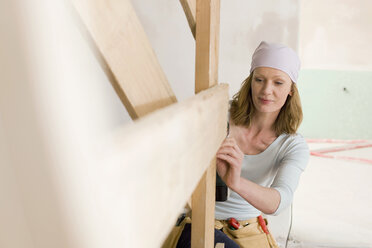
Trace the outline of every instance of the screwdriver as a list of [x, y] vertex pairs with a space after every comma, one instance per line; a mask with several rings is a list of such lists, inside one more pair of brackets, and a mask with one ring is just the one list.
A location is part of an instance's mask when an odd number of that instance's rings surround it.
[[229, 228], [233, 230], [237, 230], [237, 229], [241, 228], [241, 226], [239, 222], [234, 218], [229, 218], [228, 221]]

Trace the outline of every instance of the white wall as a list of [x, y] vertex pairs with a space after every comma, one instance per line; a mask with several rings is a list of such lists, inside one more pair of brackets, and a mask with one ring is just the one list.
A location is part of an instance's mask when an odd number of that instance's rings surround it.
[[[298, 46], [298, 33], [299, 3], [295, 0], [283, 0], [279, 1], [273, 0], [264, 1], [244, 0], [237, 0], [225, 1], [221, 0], [221, 12], [219, 82], [230, 83], [230, 96], [237, 92], [242, 81], [248, 76], [250, 67], [252, 53], [261, 40], [286, 44], [297, 50]], [[194, 75], [195, 43], [179, 1], [167, 0], [159, 0], [153, 1], [137, 0], [132, 2], [171, 85], [178, 99], [182, 100], [194, 94]]]
[[372, 132], [370, 125], [372, 118], [371, 99], [370, 94], [372, 87], [372, 32], [372, 2], [363, 0], [352, 1], [348, 0], [332, 0], [328, 1], [314, 0], [302, 0], [300, 13], [300, 56], [302, 60], [303, 69], [300, 75], [299, 89], [302, 94], [302, 100], [304, 115], [304, 121], [299, 130], [305, 137], [310, 138], [357, 139], [372, 139]]
[[303, 68], [312, 69], [360, 70], [372, 71], [372, 51], [371, 47], [372, 41], [372, 1], [358, 0], [353, 1], [347, 0], [330, 0], [326, 1], [318, 0], [301, 0], [300, 37], [300, 52], [303, 63]]

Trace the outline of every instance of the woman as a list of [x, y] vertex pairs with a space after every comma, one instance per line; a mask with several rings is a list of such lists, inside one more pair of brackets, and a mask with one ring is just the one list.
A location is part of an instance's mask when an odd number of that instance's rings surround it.
[[[296, 132], [302, 120], [302, 112], [299, 95], [296, 87], [300, 65], [299, 58], [293, 50], [283, 45], [261, 42], [253, 54], [249, 78], [244, 81], [240, 90], [233, 98], [230, 108], [230, 131], [217, 153], [217, 171], [219, 175], [232, 191], [226, 202], [217, 202], [215, 212], [216, 242], [224, 242], [226, 247], [277, 247], [272, 235], [266, 230], [266, 223], [262, 218], [261, 213], [276, 215], [290, 205], [301, 174], [305, 168], [309, 157], [308, 147], [303, 137]], [[177, 247], [188, 247], [190, 238], [190, 227], [186, 226], [181, 235]]]

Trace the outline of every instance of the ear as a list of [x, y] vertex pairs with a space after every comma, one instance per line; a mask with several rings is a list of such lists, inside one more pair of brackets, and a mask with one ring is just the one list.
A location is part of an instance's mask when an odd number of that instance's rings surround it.
[[288, 95], [291, 96], [293, 95], [294, 85], [293, 84], [295, 83], [292, 82], [290, 91], [289, 91]]

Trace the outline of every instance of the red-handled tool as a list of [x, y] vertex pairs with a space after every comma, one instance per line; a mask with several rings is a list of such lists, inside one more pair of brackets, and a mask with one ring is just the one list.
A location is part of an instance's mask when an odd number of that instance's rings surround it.
[[269, 234], [266, 224], [265, 220], [263, 218], [261, 214], [259, 217], [258, 215], [258, 221], [263, 231], [267, 234]]
[[237, 230], [238, 229], [240, 228], [240, 223], [234, 218], [229, 218], [228, 221], [229, 227], [231, 227]]

